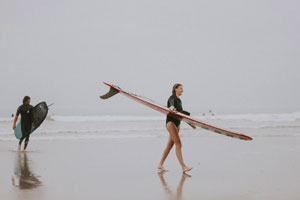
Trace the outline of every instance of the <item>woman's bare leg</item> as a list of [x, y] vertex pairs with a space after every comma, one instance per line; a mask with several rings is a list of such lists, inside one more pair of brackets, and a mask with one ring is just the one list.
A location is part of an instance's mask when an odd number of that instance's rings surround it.
[[167, 125], [167, 129], [170, 135], [172, 140], [174, 143], [176, 147], [176, 155], [178, 159], [181, 166], [182, 166], [183, 172], [186, 172], [191, 170], [192, 168], [189, 167], [184, 164], [186, 163], [184, 163], [181, 149], [182, 147], [181, 141], [179, 136], [179, 132], [177, 128], [173, 122], [168, 122]]
[[168, 142], [166, 147], [163, 153], [162, 157], [158, 166], [158, 169], [162, 170], [166, 170], [163, 165], [168, 155], [174, 144], [174, 142], [173, 142], [171, 137], [169, 136]]

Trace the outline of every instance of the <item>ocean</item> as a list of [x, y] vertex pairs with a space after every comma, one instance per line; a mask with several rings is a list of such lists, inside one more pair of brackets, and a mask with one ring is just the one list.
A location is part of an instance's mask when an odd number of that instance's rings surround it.
[[[72, 140], [95, 139], [111, 139], [134, 138], [146, 138], [169, 137], [165, 127], [165, 115], [143, 116], [138, 116], [134, 115], [128, 116], [123, 115], [119, 116], [109, 115], [98, 116], [94, 115], [90, 116], [50, 115], [39, 128], [31, 136], [31, 140]], [[195, 116], [200, 119], [211, 124], [234, 131], [246, 134], [254, 138], [259, 137], [284, 137], [288, 136], [296, 137], [300, 136], [300, 112], [292, 113], [270, 114], [227, 114], [211, 116]], [[180, 134], [183, 137], [225, 137], [209, 131], [199, 128], [195, 130], [189, 127], [186, 123], [182, 122]], [[16, 140], [12, 130], [13, 118], [0, 118], [0, 140]]]

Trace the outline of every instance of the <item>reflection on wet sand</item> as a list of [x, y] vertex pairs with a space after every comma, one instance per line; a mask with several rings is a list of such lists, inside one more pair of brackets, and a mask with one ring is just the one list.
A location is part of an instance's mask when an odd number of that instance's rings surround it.
[[186, 179], [187, 178], [191, 177], [191, 176], [185, 173], [182, 174], [182, 177], [179, 183], [176, 191], [176, 195], [173, 194], [172, 190], [168, 187], [167, 183], [164, 178], [164, 174], [168, 171], [161, 171], [163, 172], [158, 172], [159, 177], [166, 194], [167, 194], [168, 199], [173, 200], [182, 200], [182, 196], [183, 186]]
[[12, 178], [12, 184], [15, 186], [20, 188], [21, 189], [32, 189], [37, 187], [41, 185], [41, 182], [35, 174], [31, 171], [27, 154], [26, 152], [18, 152], [16, 156], [16, 160], [14, 174]]

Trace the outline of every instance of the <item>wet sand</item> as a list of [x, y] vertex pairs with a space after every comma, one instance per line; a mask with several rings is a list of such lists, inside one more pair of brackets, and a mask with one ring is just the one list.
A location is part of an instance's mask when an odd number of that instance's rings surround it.
[[299, 199], [300, 195], [300, 144], [300, 137], [259, 137], [249, 142], [219, 136], [221, 137], [183, 137], [183, 152], [186, 163], [194, 168], [189, 174], [183, 176], [173, 148], [165, 166], [171, 171], [161, 174], [157, 174], [156, 167], [166, 142], [166, 138], [146, 139], [61, 140], [45, 141], [32, 140], [29, 145], [29, 152], [15, 152], [17, 141], [0, 141], [1, 168], [0, 173], [0, 199], [10, 200], [21, 199], [39, 200], [68, 199], [78, 200], [87, 199], [153, 199], [157, 200], [164, 199], [185, 199], [189, 200], [210, 199], [250, 200], [257, 199], [289, 199]]

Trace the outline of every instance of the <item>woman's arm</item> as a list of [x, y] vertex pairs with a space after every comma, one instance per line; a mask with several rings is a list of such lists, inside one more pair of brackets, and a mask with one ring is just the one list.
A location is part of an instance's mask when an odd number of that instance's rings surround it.
[[173, 111], [177, 110], [176, 109], [174, 105], [175, 105], [175, 101], [173, 97], [174, 96], [171, 96], [168, 101], [169, 105], [169, 109]]
[[190, 116], [190, 113], [186, 111], [182, 110], [184, 111], [181, 111], [181, 113], [185, 114]]

